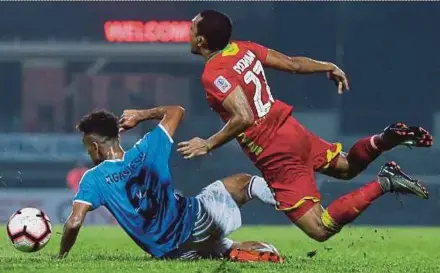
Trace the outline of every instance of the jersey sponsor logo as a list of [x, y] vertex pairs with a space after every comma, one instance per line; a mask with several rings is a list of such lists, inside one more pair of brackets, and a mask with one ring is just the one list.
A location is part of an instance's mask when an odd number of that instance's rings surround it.
[[128, 164], [128, 166], [121, 171], [120, 172], [116, 172], [106, 176], [105, 179], [107, 184], [111, 184], [116, 183], [120, 181], [129, 177], [138, 167], [143, 162], [145, 155], [144, 153], [140, 153], [135, 159]]
[[228, 56], [233, 56], [237, 54], [238, 54], [239, 50], [240, 50], [237, 44], [233, 42], [229, 44], [223, 49], [222, 54], [223, 57]]
[[225, 77], [221, 76], [218, 76], [214, 82], [215, 86], [223, 93], [227, 93], [230, 88], [231, 88], [231, 84], [225, 79]]
[[248, 50], [247, 50], [246, 54], [233, 66], [234, 71], [241, 75], [244, 71], [246, 69], [252, 64], [256, 57], [256, 56], [252, 51]]
[[238, 139], [241, 144], [247, 146], [251, 153], [256, 154], [254, 155], [258, 156], [262, 153], [264, 149], [260, 146], [255, 143], [250, 139], [243, 133], [242, 133], [238, 135]]

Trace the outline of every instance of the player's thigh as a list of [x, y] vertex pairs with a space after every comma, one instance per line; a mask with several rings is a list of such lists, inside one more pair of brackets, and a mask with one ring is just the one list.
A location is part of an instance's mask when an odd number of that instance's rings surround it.
[[286, 159], [286, 161], [294, 161], [300, 163], [306, 164], [308, 160], [312, 147], [311, 138], [311, 133], [303, 126], [293, 117], [289, 117], [281, 127], [277, 131], [272, 143], [262, 153], [272, 157], [282, 157]]
[[313, 169], [308, 166], [294, 166], [289, 167], [285, 165], [279, 172], [277, 176], [271, 182], [277, 204], [277, 210], [284, 212], [289, 219], [294, 223], [304, 215], [318, 203], [320, 202], [321, 196], [317, 187]]
[[348, 160], [347, 159], [347, 155], [345, 152], [341, 152], [338, 156], [334, 158], [326, 168], [323, 168], [319, 170], [319, 172], [325, 175], [339, 179], [350, 179], [354, 177], [357, 172], [354, 167], [350, 165]]
[[331, 161], [327, 168], [320, 170], [321, 173], [325, 175], [339, 179], [350, 180], [357, 176], [364, 168], [358, 166], [360, 165], [354, 164], [347, 159], [347, 153], [341, 152], [338, 156]]
[[[318, 241], [323, 241], [327, 240], [330, 236], [329, 232], [324, 226], [322, 222], [322, 215], [324, 211], [320, 202], [314, 204], [298, 219], [295, 220], [294, 224], [310, 237]], [[289, 212], [285, 214], [290, 218]], [[295, 217], [295, 215], [292, 216]]]
[[201, 193], [196, 196], [196, 198], [199, 202], [201, 207], [199, 213], [204, 214], [212, 220], [210, 224], [214, 230], [216, 230], [218, 235], [222, 237], [226, 236], [241, 227], [242, 222], [240, 209], [232, 196], [228, 191], [222, 181], [216, 181], [203, 189]]
[[342, 143], [331, 143], [317, 136], [310, 133], [310, 138], [311, 148], [309, 160], [309, 164], [313, 167], [315, 171], [323, 172], [324, 170], [336, 168], [343, 168], [344, 160], [345, 156], [341, 156], [342, 152]]
[[[308, 165], [316, 171], [318, 171], [329, 167], [331, 161], [341, 153], [342, 149], [342, 145], [339, 143], [330, 143], [311, 132], [299, 123], [295, 118], [291, 117], [278, 130], [275, 140], [263, 153], [263, 155], [279, 157], [284, 161], [291, 161], [300, 164]], [[273, 162], [270, 159], [266, 161]]]

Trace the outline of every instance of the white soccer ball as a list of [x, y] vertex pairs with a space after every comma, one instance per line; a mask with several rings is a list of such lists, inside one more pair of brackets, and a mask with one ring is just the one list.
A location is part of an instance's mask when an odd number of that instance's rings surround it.
[[43, 248], [50, 240], [52, 233], [52, 227], [49, 218], [45, 214], [45, 213], [35, 208], [24, 208], [19, 210], [10, 217], [7, 226], [7, 233], [14, 247], [18, 250], [24, 252], [34, 252]]

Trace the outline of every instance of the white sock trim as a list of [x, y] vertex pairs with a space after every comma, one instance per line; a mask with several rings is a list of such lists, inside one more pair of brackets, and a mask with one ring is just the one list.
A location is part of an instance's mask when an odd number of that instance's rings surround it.
[[252, 186], [254, 181], [256, 177], [257, 176], [252, 176], [247, 188], [247, 192], [249, 199], [253, 199], [252, 190]]
[[374, 140], [374, 138], [378, 135], [373, 135], [370, 139], [370, 144], [375, 150], [379, 150], [377, 146], [375, 145]]

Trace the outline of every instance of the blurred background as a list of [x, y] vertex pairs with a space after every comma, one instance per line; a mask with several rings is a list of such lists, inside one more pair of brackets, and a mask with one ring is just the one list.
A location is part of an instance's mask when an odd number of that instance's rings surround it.
[[[179, 104], [187, 109], [186, 118], [176, 137], [177, 142], [197, 136], [208, 137], [224, 125], [209, 108], [200, 81], [203, 65], [202, 58], [191, 55], [187, 44], [189, 21], [203, 9], [217, 9], [228, 14], [234, 22], [233, 38], [254, 41], [291, 55], [303, 55], [336, 63], [346, 71], [351, 82], [351, 92], [338, 96], [334, 87], [324, 75], [297, 76], [271, 71], [266, 72], [274, 96], [294, 105], [294, 116], [315, 133], [330, 141], [342, 141], [346, 151], [359, 138], [379, 132], [390, 123], [401, 121], [425, 127], [435, 136], [440, 135], [440, 3], [402, 2], [397, 3], [313, 2], [85, 2], [74, 3], [29, 2], [25, 3], [0, 3], [0, 222], [5, 222], [14, 211], [25, 206], [32, 206], [45, 210], [55, 224], [63, 222], [69, 212], [73, 195], [81, 176], [91, 165], [82, 147], [81, 136], [75, 130], [76, 123], [85, 113], [104, 108], [120, 115], [125, 108], [149, 108], [156, 105]], [[373, 179], [382, 163], [395, 159], [408, 172], [424, 179], [433, 196], [428, 202], [406, 197], [385, 196], [358, 220], [355, 224], [396, 225], [439, 225], [440, 199], [439, 140], [434, 148], [413, 150], [398, 148], [383, 156], [362, 175], [349, 183], [318, 176], [316, 181], [326, 203]], [[240, 172], [259, 173], [234, 142], [216, 151], [210, 156], [188, 162], [173, 154], [171, 167], [177, 190], [188, 195], [196, 194], [204, 186], [222, 177]], [[282, 214], [256, 203], [244, 208], [244, 224], [288, 224]], [[147, 122], [135, 130], [122, 136], [123, 146], [128, 147], [156, 124]], [[113, 220], [104, 208], [92, 213], [88, 220], [88, 224], [113, 224]]]

